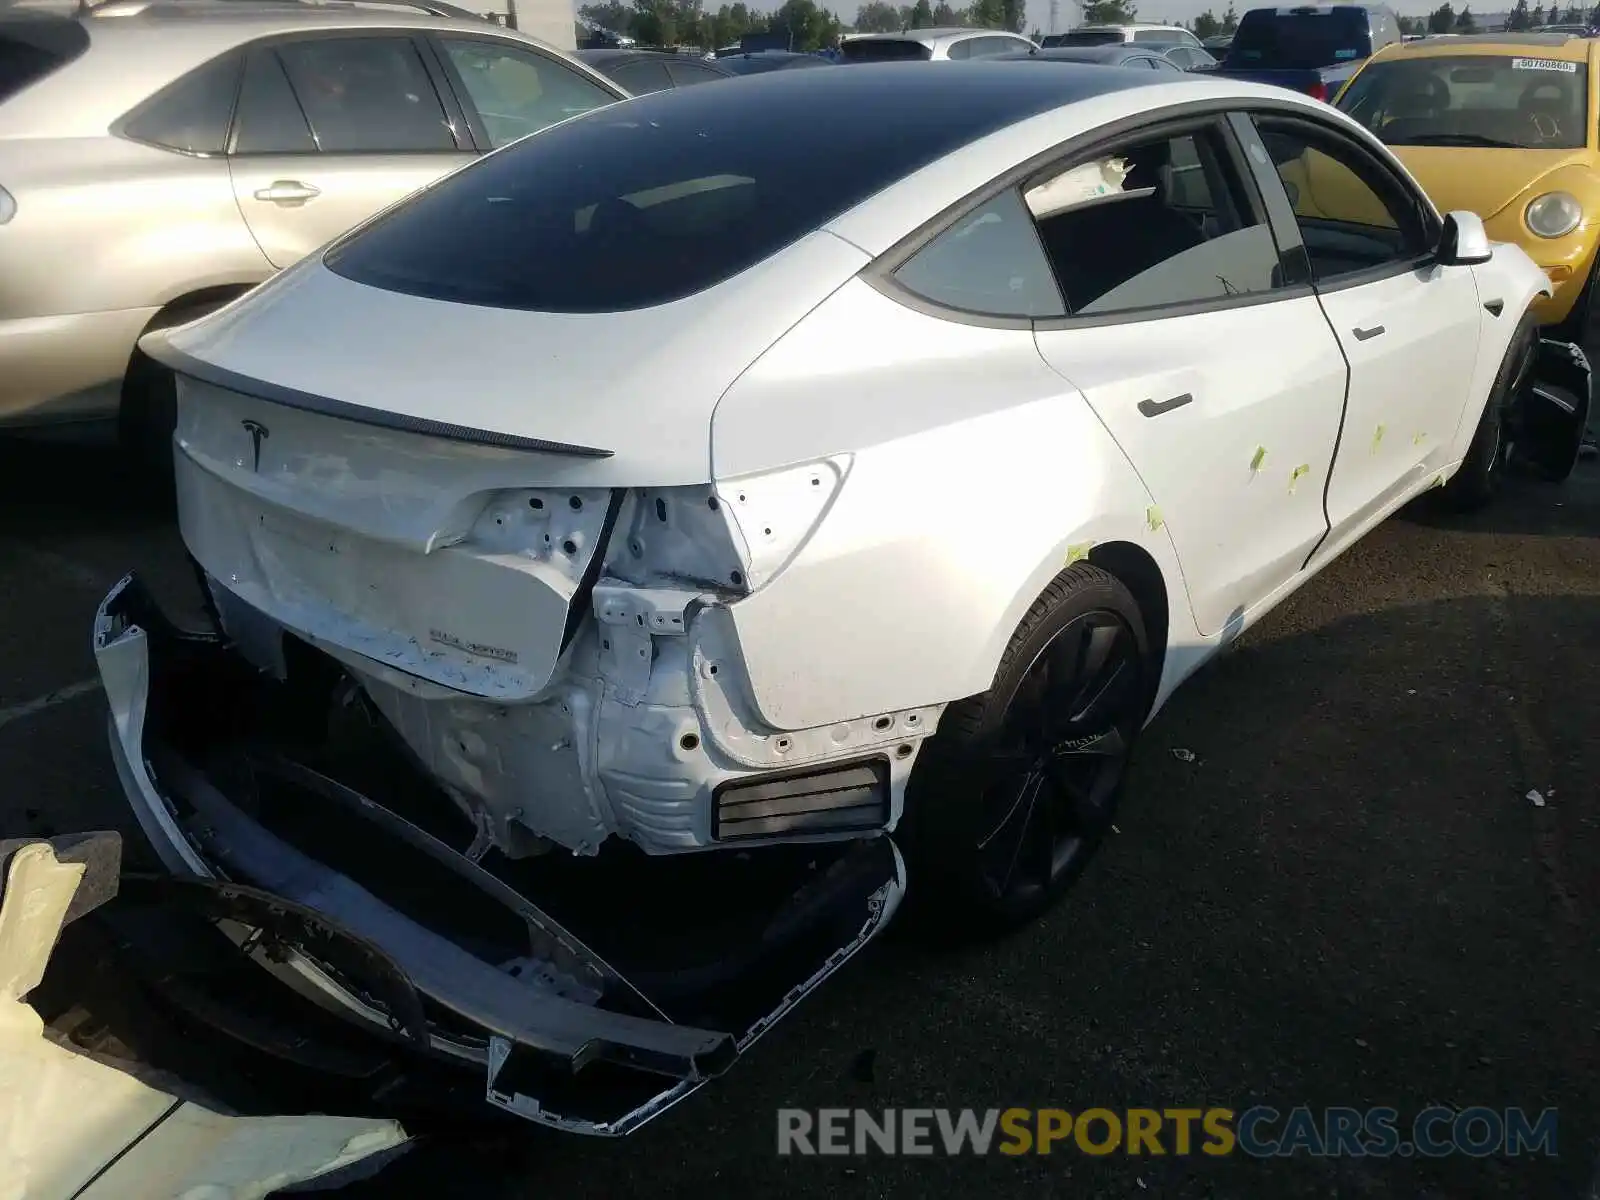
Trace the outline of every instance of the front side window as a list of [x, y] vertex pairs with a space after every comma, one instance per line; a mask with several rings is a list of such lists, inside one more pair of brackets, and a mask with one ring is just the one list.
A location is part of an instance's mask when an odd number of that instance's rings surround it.
[[1276, 118], [1257, 117], [1260, 139], [1276, 168], [1293, 210], [1317, 283], [1324, 284], [1347, 276], [1389, 268], [1402, 269], [1426, 252], [1429, 243], [1420, 212], [1397, 178], [1384, 171], [1358, 147], [1335, 133]]
[[484, 124], [493, 146], [497, 148], [587, 111], [615, 102], [615, 96], [553, 59], [506, 45], [475, 40], [443, 38], [442, 43]]
[[1388, 144], [1543, 149], [1576, 149], [1586, 145], [1589, 121], [1587, 66], [1582, 62], [1524, 56], [1455, 55], [1374, 62], [1359, 73], [1339, 98], [1336, 105]]
[[155, 95], [132, 114], [124, 124], [121, 132], [133, 140], [190, 154], [220, 154], [224, 149], [239, 87], [241, 63], [237, 54], [229, 54], [195, 70]]
[[407, 37], [314, 38], [282, 44], [276, 50], [320, 151], [327, 153], [364, 153], [449, 152], [458, 148], [441, 103], [415, 44]]

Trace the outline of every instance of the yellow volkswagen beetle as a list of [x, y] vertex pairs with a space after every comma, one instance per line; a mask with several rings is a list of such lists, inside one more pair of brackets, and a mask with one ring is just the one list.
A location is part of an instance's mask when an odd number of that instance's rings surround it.
[[[1596, 98], [1600, 40], [1567, 35], [1511, 33], [1422, 40], [1391, 45], [1370, 58], [1339, 93], [1334, 104], [1387, 143], [1442, 211], [1465, 209], [1479, 214], [1492, 240], [1517, 243], [1546, 271], [1555, 295], [1536, 304], [1536, 318], [1570, 340], [1580, 339], [1593, 301], [1597, 242], [1600, 238], [1600, 111]], [[1338, 180], [1315, 178], [1314, 163], [1305, 201], [1314, 205], [1318, 192], [1338, 188]]]

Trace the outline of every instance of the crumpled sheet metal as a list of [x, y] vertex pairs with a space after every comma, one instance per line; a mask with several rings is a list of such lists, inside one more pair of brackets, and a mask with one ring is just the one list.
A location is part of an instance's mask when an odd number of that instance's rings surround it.
[[42, 1020], [24, 998], [41, 979], [85, 870], [83, 864], [59, 861], [49, 843], [35, 841], [12, 854], [0, 903], [0, 1200], [252, 1200], [338, 1172], [381, 1152], [397, 1153], [408, 1137], [397, 1121], [319, 1116], [248, 1117], [227, 1115], [148, 1085], [129, 1073], [48, 1040]]

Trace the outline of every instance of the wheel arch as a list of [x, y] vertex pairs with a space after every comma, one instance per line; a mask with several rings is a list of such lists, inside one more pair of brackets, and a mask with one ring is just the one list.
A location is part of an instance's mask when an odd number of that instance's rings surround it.
[[1111, 574], [1129, 590], [1138, 606], [1145, 628], [1149, 669], [1149, 695], [1153, 700], [1164, 669], [1171, 621], [1170, 603], [1166, 581], [1160, 566], [1148, 550], [1134, 542], [1120, 540], [1098, 544], [1088, 554], [1087, 561]]
[[122, 392], [125, 401], [131, 381], [135, 381], [135, 370], [144, 355], [138, 344], [147, 333], [180, 324], [215, 310], [243, 296], [256, 286], [256, 282], [235, 282], [189, 289], [167, 300], [147, 322], [135, 341], [124, 376]]

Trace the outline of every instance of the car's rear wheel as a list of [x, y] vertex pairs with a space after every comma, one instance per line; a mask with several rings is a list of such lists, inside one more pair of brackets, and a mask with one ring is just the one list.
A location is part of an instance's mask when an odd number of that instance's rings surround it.
[[1530, 312], [1522, 317], [1509, 344], [1493, 386], [1490, 391], [1472, 441], [1460, 467], [1444, 489], [1445, 500], [1454, 508], [1465, 511], [1484, 507], [1497, 493], [1510, 447], [1506, 434], [1508, 416], [1516, 399], [1531, 383], [1538, 342], [1538, 328]]
[[908, 787], [902, 838], [908, 858], [908, 900], [919, 915], [934, 915], [960, 933], [1002, 931], [1040, 915], [1078, 878], [1111, 826], [1133, 743], [1150, 705], [1149, 659], [1144, 626], [1136, 600], [1114, 576], [1085, 562], [1064, 570], [1036, 602], [1011, 639], [989, 692], [951, 705], [923, 752]]

